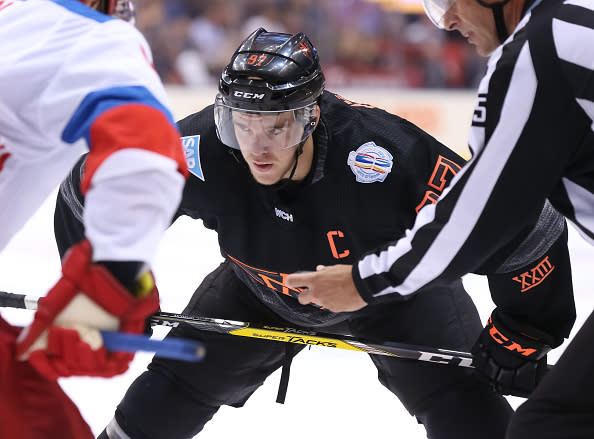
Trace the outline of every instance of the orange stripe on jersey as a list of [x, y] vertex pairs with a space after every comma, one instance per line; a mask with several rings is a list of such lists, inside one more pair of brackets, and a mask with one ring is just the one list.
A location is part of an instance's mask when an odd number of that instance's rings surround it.
[[90, 129], [90, 149], [81, 186], [83, 194], [89, 189], [91, 179], [99, 166], [112, 154], [120, 150], [128, 148], [141, 149], [157, 153], [176, 161], [180, 173], [187, 178], [188, 172], [179, 133], [162, 112], [150, 106], [139, 104], [127, 104], [110, 109], [97, 117]]

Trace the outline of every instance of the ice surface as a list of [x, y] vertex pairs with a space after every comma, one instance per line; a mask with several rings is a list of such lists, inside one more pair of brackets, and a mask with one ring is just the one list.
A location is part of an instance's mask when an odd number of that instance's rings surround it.
[[[314, 347], [299, 355], [293, 362], [286, 403], [281, 405], [275, 403], [280, 372], [273, 374], [242, 409], [223, 407], [200, 435], [201, 439], [241, 438], [248, 439], [292, 439], [331, 437], [349, 438], [383, 436], [411, 439], [425, 438], [424, 429], [409, 415], [396, 398], [377, 381], [376, 370], [366, 354]], [[215, 233], [202, 228], [201, 222], [182, 218], [168, 232], [162, 243], [154, 268], [161, 293], [163, 311], [180, 312], [203, 276], [216, 267], [221, 259]], [[42, 296], [59, 275], [59, 261], [52, 230], [54, 194], [0, 255], [0, 290]], [[128, 373], [112, 379], [69, 378], [61, 380], [62, 386], [77, 404], [93, 430], [97, 435], [111, 418], [115, 407], [134, 378], [143, 371], [152, 356], [138, 353]], [[570, 240], [578, 316], [575, 332], [594, 307], [594, 296], [588, 287], [594, 260], [594, 251], [571, 229]], [[469, 275], [463, 281], [473, 297], [484, 322], [493, 307], [484, 277]], [[4, 309], [1, 314], [13, 324], [24, 324], [31, 320], [32, 311]], [[566, 344], [551, 353], [549, 362], [555, 362]], [[156, 336], [164, 336], [167, 330], [157, 326]], [[517, 406], [523, 399], [509, 398], [512, 405]]]

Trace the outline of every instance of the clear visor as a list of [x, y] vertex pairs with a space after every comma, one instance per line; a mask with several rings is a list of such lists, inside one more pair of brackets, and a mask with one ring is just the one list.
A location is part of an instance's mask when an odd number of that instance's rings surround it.
[[225, 104], [221, 96], [217, 95], [214, 107], [214, 116], [217, 133], [220, 141], [231, 148], [245, 150], [280, 150], [290, 148], [297, 145], [308, 138], [316, 127], [318, 108], [316, 102], [301, 108], [292, 110], [274, 111], [250, 111], [231, 107]]
[[445, 29], [444, 18], [447, 12], [454, 4], [456, 0], [423, 0], [423, 6], [426, 14], [433, 23], [437, 28]]

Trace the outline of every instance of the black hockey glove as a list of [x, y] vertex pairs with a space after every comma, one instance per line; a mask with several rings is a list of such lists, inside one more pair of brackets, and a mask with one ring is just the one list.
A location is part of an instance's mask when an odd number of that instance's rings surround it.
[[554, 337], [530, 326], [518, 322], [500, 310], [495, 309], [472, 349], [476, 369], [481, 377], [487, 380], [493, 389], [498, 393], [524, 397], [528, 397], [547, 372], [547, 354], [553, 347], [557, 347], [561, 343], [555, 341]]

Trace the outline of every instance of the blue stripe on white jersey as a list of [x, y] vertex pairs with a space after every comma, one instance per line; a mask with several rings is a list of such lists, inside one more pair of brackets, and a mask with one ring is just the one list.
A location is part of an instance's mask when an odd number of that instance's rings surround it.
[[59, 5], [72, 12], [83, 16], [98, 22], [104, 22], [115, 19], [115, 18], [99, 12], [85, 5], [77, 0], [49, 0], [54, 3]]
[[140, 104], [149, 106], [157, 109], [163, 113], [168, 119], [172, 125], [177, 126], [170, 111], [160, 102], [143, 86], [129, 86], [125, 87], [116, 87], [95, 91], [87, 95], [73, 114], [62, 133], [62, 141], [69, 143], [73, 143], [84, 137], [89, 145], [90, 143], [89, 135], [91, 127], [96, 119], [98, 117], [107, 111], [122, 105], [133, 104]]

